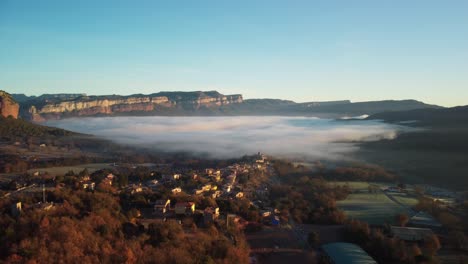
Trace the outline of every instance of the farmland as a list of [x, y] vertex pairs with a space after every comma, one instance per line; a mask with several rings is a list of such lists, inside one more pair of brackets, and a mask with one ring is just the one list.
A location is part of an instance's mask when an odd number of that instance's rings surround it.
[[37, 172], [44, 173], [46, 172], [51, 175], [63, 175], [70, 171], [74, 171], [72, 172], [77, 173], [86, 169], [91, 173], [98, 170], [103, 169], [108, 169], [112, 168], [112, 166], [108, 164], [104, 163], [92, 163], [90, 164], [85, 164], [74, 166], [68, 166], [52, 167], [48, 168], [34, 169], [28, 170], [28, 173], [32, 173]]
[[418, 202], [418, 199], [414, 196], [410, 194], [402, 193], [390, 193], [391, 196], [397, 201], [401, 204], [407, 207], [411, 207], [415, 206]]
[[368, 224], [380, 225], [386, 223], [393, 223], [396, 215], [401, 213], [408, 214], [408, 210], [407, 208], [396, 203], [389, 198], [386, 194], [381, 191], [377, 191], [376, 193], [363, 192], [350, 194], [346, 200], [337, 202], [338, 207], [345, 211], [349, 219], [356, 219], [370, 223]]

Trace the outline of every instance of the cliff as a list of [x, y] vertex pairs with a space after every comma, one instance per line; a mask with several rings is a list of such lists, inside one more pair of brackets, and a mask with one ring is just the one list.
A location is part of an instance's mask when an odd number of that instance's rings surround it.
[[204, 92], [198, 91], [196, 92], [162, 92], [148, 95], [136, 94], [137, 95], [123, 96], [113, 95], [103, 96], [69, 95], [53, 96], [49, 95], [45, 96], [34, 97], [27, 101], [25, 106], [22, 110], [25, 117], [34, 121], [38, 122], [50, 119], [59, 119], [68, 117], [136, 114], [142, 115], [144, 114], [151, 115], [177, 113], [183, 114], [190, 112], [196, 112], [203, 109], [218, 108], [223, 105], [243, 103], [242, 95], [224, 95], [214, 91]]
[[0, 115], [4, 117], [12, 116], [12, 117], [16, 119], [18, 118], [19, 110], [19, 105], [12, 97], [12, 96], [4, 91], [0, 90]]

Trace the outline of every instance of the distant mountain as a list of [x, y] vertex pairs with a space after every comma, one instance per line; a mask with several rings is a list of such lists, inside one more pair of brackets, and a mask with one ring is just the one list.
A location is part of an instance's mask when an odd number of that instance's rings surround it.
[[13, 94], [14, 98], [21, 103], [20, 115], [24, 118], [36, 121], [43, 121], [49, 119], [58, 119], [70, 117], [95, 116], [144, 115], [180, 116], [227, 115], [276, 115], [329, 117], [333, 118], [345, 116], [355, 116], [367, 114], [373, 114], [386, 111], [397, 111], [424, 108], [441, 108], [413, 100], [391, 101], [378, 101], [353, 103], [348, 100], [323, 102], [317, 102], [297, 103], [292, 101], [275, 99], [252, 99], [244, 100], [241, 94], [224, 95], [216, 91], [196, 91], [194, 92], [160, 92], [147, 95], [137, 94], [125, 96], [117, 95], [89, 96], [85, 94], [49, 94], [29, 97], [22, 94]]
[[457, 107], [437, 109], [418, 109], [406, 111], [386, 112], [379, 113], [369, 116], [368, 119], [377, 119], [395, 123], [402, 122], [406, 123], [410, 123], [414, 122], [415, 125], [426, 126], [445, 126], [443, 125], [459, 126], [461, 125], [466, 126], [468, 123], [468, 106], [461, 106]]

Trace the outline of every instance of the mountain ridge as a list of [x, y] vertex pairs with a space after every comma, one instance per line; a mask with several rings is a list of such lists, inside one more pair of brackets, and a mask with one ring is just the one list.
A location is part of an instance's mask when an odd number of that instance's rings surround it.
[[373, 114], [388, 111], [402, 111], [423, 108], [442, 108], [439, 106], [426, 104], [415, 100], [390, 100], [359, 102], [354, 103], [349, 100], [298, 103], [289, 100], [273, 99], [248, 99], [244, 100], [241, 94], [225, 95], [215, 91], [171, 92], [164, 91], [150, 94], [112, 95], [62, 94], [47, 94], [29, 97], [23, 94], [13, 94], [14, 99], [21, 102], [20, 116], [24, 118], [38, 122], [53, 119], [59, 119], [71, 117], [101, 116], [138, 115], [187, 116], [211, 116], [216, 115], [220, 116], [245, 115], [277, 115], [300, 116], [312, 116], [336, 118], [342, 116], [356, 116], [366, 114]]

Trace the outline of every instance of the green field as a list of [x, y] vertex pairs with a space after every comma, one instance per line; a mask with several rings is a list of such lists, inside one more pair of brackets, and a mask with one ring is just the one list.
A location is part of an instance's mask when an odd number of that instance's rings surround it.
[[354, 191], [355, 190], [368, 190], [369, 183], [368, 182], [360, 181], [330, 181], [330, 184], [333, 186], [345, 186], [345, 185], [349, 186], [350, 189]]
[[408, 212], [406, 208], [394, 202], [390, 199], [382, 192], [374, 193], [351, 193], [346, 200], [337, 202], [339, 208], [345, 211], [346, 215], [351, 219], [355, 219], [367, 222], [370, 224], [381, 225], [385, 223], [394, 223], [395, 214], [403, 213], [407, 214]]
[[73, 166], [53, 167], [48, 168], [34, 169], [28, 170], [28, 173], [33, 173], [38, 171], [38, 172], [42, 173], [46, 172], [51, 175], [63, 175], [72, 170], [74, 173], [78, 173], [83, 170], [86, 169], [91, 173], [98, 170], [103, 169], [108, 169], [112, 168], [112, 166], [106, 163], [93, 163], [91, 164], [85, 164]]
[[392, 197], [400, 203], [408, 207], [412, 207], [416, 205], [418, 203], [418, 199], [414, 196], [409, 194], [403, 193], [389, 193]]

